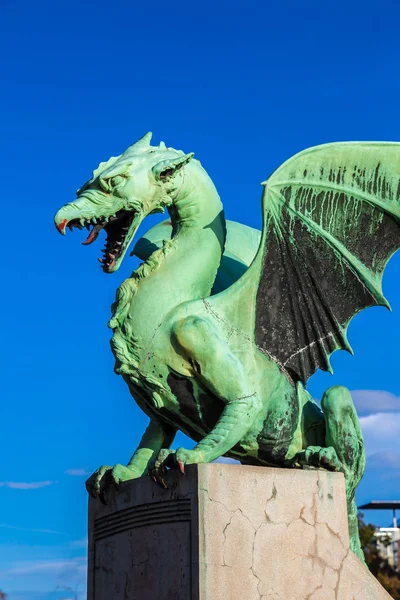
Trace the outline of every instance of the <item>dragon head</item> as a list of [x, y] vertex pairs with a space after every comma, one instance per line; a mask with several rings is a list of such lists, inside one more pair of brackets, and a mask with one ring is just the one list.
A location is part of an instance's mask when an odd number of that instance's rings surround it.
[[118, 269], [140, 224], [147, 215], [156, 212], [163, 212], [165, 207], [171, 205], [182, 184], [181, 178], [176, 176], [180, 171], [193, 157], [193, 153], [188, 154], [169, 148], [162, 142], [156, 148], [150, 145], [152, 134], [148, 133], [118, 157], [112, 157], [106, 162], [102, 162], [93, 173], [92, 178], [77, 191], [77, 199], [63, 206], [55, 216], [55, 225], [59, 232], [65, 236], [67, 226], [71, 231], [75, 226], [79, 229], [86, 227], [90, 232], [83, 245], [88, 245], [95, 241], [102, 229], [106, 231], [106, 243], [103, 251], [104, 258], [99, 259], [104, 272], [111, 273]]

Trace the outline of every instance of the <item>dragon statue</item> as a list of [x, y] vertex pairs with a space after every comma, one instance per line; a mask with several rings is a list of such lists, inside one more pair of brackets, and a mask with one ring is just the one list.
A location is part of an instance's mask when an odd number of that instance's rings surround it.
[[[92, 243], [104, 229], [106, 238], [102, 268], [106, 274], [117, 271], [141, 222], [150, 213], [168, 211], [170, 220], [154, 227], [133, 250], [144, 261], [119, 288], [109, 325], [113, 332], [111, 343], [116, 360], [116, 372], [122, 375], [139, 407], [149, 416], [149, 424], [128, 465], [102, 466], [86, 482], [90, 494], [102, 497], [107, 486], [149, 474], [163, 486], [165, 470], [176, 464], [183, 473], [186, 464], [210, 462], [224, 455], [250, 465], [327, 469], [342, 472], [345, 476], [351, 549], [363, 559], [358, 536], [355, 491], [365, 469], [365, 450], [357, 414], [348, 389], [337, 385], [324, 392], [320, 407], [306, 390], [307, 381], [318, 368], [331, 371], [330, 356], [337, 348], [353, 352], [347, 338], [348, 323], [361, 309], [375, 305], [389, 306], [382, 292], [382, 277], [386, 263], [400, 245], [400, 144], [367, 142], [333, 143], [307, 149], [286, 161], [262, 185], [263, 233], [239, 224], [225, 221], [221, 200], [208, 174], [194, 157], [161, 144], [152, 147], [150, 132], [120, 155], [100, 164], [89, 181], [77, 191], [77, 199], [59, 209], [54, 220], [59, 233], [86, 226], [90, 232], [85, 244]], [[193, 449], [169, 449], [178, 428], [197, 442]]]

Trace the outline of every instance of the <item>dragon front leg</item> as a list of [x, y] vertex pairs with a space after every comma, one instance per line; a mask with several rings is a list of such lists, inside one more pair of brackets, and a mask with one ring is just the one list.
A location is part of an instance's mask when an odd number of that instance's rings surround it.
[[148, 472], [150, 466], [163, 448], [169, 448], [175, 436], [176, 430], [155, 419], [151, 419], [147, 428], [136, 451], [135, 451], [127, 465], [117, 464], [113, 467], [105, 465], [96, 470], [86, 483], [86, 487], [89, 493], [93, 497], [98, 497], [105, 503], [104, 493], [107, 487], [111, 485], [119, 486], [122, 482], [134, 479], [140, 477]]
[[189, 317], [175, 325], [172, 334], [173, 343], [184, 356], [192, 367], [195, 375], [205, 387], [225, 402], [225, 407], [215, 427], [191, 450], [179, 448], [175, 451], [161, 451], [154, 465], [153, 478], [162, 483], [161, 477], [166, 467], [176, 463], [183, 474], [185, 465], [211, 462], [226, 453], [244, 437], [252, 426], [262, 407], [261, 401], [256, 391], [252, 389], [242, 364], [231, 351], [227, 343], [221, 338], [217, 329], [207, 320], [195, 317]]

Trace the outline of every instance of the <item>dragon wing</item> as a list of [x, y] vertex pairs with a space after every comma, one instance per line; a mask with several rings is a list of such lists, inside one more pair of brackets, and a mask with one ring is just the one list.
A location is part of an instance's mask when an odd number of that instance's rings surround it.
[[305, 382], [318, 368], [332, 372], [329, 356], [337, 349], [352, 350], [347, 340], [347, 328], [352, 318], [364, 308], [375, 305], [389, 306], [382, 292], [382, 275], [387, 262], [400, 245], [400, 143], [351, 142], [329, 144], [310, 148], [294, 156], [277, 169], [263, 185], [263, 235], [257, 256], [244, 278], [250, 283], [257, 282], [255, 296], [254, 333], [257, 346], [297, 380]]

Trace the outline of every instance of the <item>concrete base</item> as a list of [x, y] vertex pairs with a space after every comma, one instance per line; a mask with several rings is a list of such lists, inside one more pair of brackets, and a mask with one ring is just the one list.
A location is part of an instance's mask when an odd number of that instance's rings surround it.
[[175, 471], [167, 475], [168, 490], [163, 490], [146, 477], [124, 484], [121, 490], [109, 492], [106, 506], [91, 498], [89, 505], [89, 561], [88, 600], [386, 600], [391, 598], [368, 570], [349, 549], [344, 480], [342, 475], [328, 472], [278, 469], [222, 464], [188, 466], [186, 477]]

